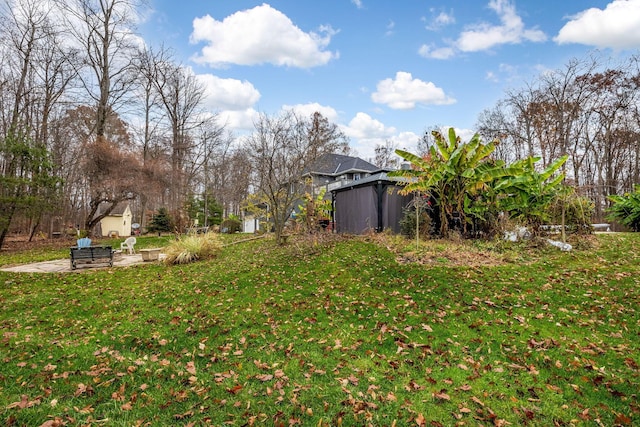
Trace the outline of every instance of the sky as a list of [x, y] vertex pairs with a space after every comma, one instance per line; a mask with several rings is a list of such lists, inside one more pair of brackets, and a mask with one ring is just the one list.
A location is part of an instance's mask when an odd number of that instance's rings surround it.
[[294, 109], [307, 117], [317, 110], [338, 126], [350, 139], [350, 145], [361, 158], [373, 159], [375, 146], [389, 141], [399, 148], [411, 151], [424, 132], [435, 127], [455, 127], [464, 139], [471, 136], [480, 113], [505, 97], [505, 91], [523, 87], [546, 70], [562, 69], [572, 58], [584, 58], [595, 51], [613, 58], [624, 58], [640, 52], [640, 0], [205, 0], [148, 0], [152, 8], [139, 27], [140, 36], [151, 46], [163, 45], [173, 49], [177, 61], [190, 68], [206, 86], [206, 109], [218, 114], [222, 122], [240, 138], [251, 131], [257, 114], [279, 115], [283, 110]]

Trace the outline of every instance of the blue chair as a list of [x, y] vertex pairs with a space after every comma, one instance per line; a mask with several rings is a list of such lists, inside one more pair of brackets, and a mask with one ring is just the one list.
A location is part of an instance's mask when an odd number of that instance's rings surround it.
[[87, 248], [91, 246], [91, 239], [87, 237], [76, 240], [78, 241], [77, 242], [77, 247], [80, 248]]

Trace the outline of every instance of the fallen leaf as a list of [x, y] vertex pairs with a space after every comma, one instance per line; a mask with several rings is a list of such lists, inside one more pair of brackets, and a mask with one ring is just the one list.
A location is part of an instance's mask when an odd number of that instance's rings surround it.
[[474, 396], [471, 397], [472, 401], [481, 406], [484, 407], [485, 405], [481, 400]]
[[434, 398], [438, 399], [439, 400], [443, 400], [447, 401], [451, 400], [450, 396], [447, 394], [443, 392], [438, 392], [440, 393], [435, 393], [433, 394]]
[[195, 363], [192, 361], [188, 361], [186, 367], [187, 372], [191, 374], [192, 375], [196, 375], [196, 370]]
[[627, 416], [623, 414], [617, 414], [615, 419], [615, 423], [618, 425], [632, 425], [632, 419]]
[[57, 417], [52, 420], [48, 420], [43, 423], [38, 427], [61, 427], [65, 425], [65, 424], [62, 419], [61, 419]]
[[87, 391], [87, 386], [82, 383], [79, 383], [76, 388], [76, 390], [74, 394], [75, 397], [77, 397], [83, 394]]
[[238, 384], [233, 387], [229, 389], [227, 389], [228, 392], [235, 395], [236, 394], [241, 390], [242, 390], [243, 386]]
[[26, 395], [21, 395], [21, 399], [19, 402], [15, 402], [8, 405], [7, 408], [8, 409], [18, 408], [23, 409], [27, 407], [28, 401], [28, 396]]

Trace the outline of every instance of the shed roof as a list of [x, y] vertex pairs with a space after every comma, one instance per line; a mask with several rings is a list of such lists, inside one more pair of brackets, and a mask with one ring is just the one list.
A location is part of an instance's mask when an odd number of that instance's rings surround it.
[[[123, 216], [123, 215], [129, 207], [129, 202], [127, 201], [123, 201], [125, 202], [121, 202], [107, 215], [110, 216]], [[102, 214], [107, 208], [111, 204], [107, 203], [101, 203], [98, 208], [98, 214]]]
[[333, 176], [339, 176], [348, 173], [354, 173], [362, 172], [373, 173], [381, 170], [382, 169], [358, 157], [354, 157], [340, 154], [324, 154], [317, 159], [311, 166], [304, 171], [303, 175], [309, 175], [311, 174]]
[[362, 186], [370, 185], [371, 184], [380, 181], [380, 182], [389, 183], [396, 185], [404, 185], [407, 181], [407, 179], [402, 177], [389, 177], [386, 171], [380, 171], [380, 172], [358, 180], [356, 181], [350, 181], [346, 183], [339, 187], [335, 188], [330, 191], [335, 192], [339, 192]]

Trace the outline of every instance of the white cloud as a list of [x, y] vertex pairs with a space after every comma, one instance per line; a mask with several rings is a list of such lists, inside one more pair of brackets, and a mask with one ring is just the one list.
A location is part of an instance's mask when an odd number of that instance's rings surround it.
[[443, 89], [436, 86], [431, 82], [425, 82], [419, 79], [414, 79], [410, 73], [406, 72], [397, 72], [394, 79], [388, 78], [377, 83], [377, 90], [371, 96], [373, 102], [386, 105], [393, 109], [397, 109], [406, 110], [415, 108], [417, 104], [430, 105], [439, 105], [454, 104], [456, 100], [446, 95]]
[[363, 0], [351, 0], [351, 1], [358, 9], [362, 9], [364, 7], [362, 1]]
[[421, 138], [421, 135], [417, 135], [416, 133], [412, 132], [400, 132], [400, 133], [389, 138], [398, 148], [407, 151], [414, 153], [417, 148], [417, 144]]
[[613, 0], [604, 10], [596, 8], [590, 8], [578, 14], [565, 24], [554, 39], [558, 44], [577, 43], [601, 48], [624, 49], [635, 49], [640, 48], [640, 0]]
[[[375, 157], [375, 148], [379, 145], [385, 145], [388, 140], [394, 145], [401, 149], [414, 153], [417, 149], [417, 145], [421, 137], [413, 132], [400, 132], [399, 134], [395, 128], [386, 128], [383, 124], [364, 113], [357, 113], [360, 117], [356, 116], [352, 122], [355, 126], [363, 126], [362, 132], [356, 132], [358, 136], [351, 135], [351, 147], [357, 154], [361, 158], [372, 161]], [[366, 127], [371, 124], [370, 128]], [[349, 134], [345, 131], [348, 136]]]
[[260, 93], [250, 82], [233, 79], [224, 79], [211, 74], [201, 74], [196, 77], [205, 87], [205, 102], [208, 107], [214, 109], [239, 111], [248, 109], [256, 104], [260, 98]]
[[456, 55], [456, 50], [451, 47], [445, 47], [435, 48], [429, 45], [422, 45], [419, 50], [418, 53], [422, 56], [426, 58], [439, 59], [448, 59]]
[[520, 75], [520, 71], [519, 67], [509, 64], [504, 63], [500, 63], [497, 70], [491, 70], [487, 71], [485, 75], [485, 79], [494, 83], [507, 82], [514, 82], [521, 81], [524, 77]]
[[394, 21], [390, 21], [386, 28], [385, 36], [390, 36], [394, 34], [395, 23]]
[[362, 112], [358, 112], [354, 118], [349, 122], [348, 126], [344, 126], [342, 129], [346, 135], [352, 138], [361, 139], [386, 138], [392, 135], [396, 132], [396, 129], [392, 127], [388, 128], [381, 122]]
[[486, 50], [498, 45], [507, 44], [518, 44], [524, 41], [540, 42], [546, 40], [546, 35], [542, 31], [534, 29], [526, 29], [522, 19], [517, 15], [514, 4], [507, 0], [491, 0], [488, 6], [500, 17], [501, 25], [491, 25], [487, 23], [481, 23], [468, 30], [462, 32], [456, 42], [457, 48], [464, 52], [472, 52]]
[[492, 82], [496, 83], [499, 82], [499, 79], [496, 74], [492, 71], [488, 71], [485, 75], [485, 79]]
[[230, 130], [241, 133], [251, 133], [255, 128], [254, 124], [259, 117], [260, 113], [252, 108], [250, 108], [245, 110], [237, 111], [228, 110], [222, 111], [218, 114], [219, 123], [226, 126]]
[[293, 110], [298, 114], [305, 118], [310, 118], [315, 112], [319, 112], [321, 114], [331, 122], [336, 122], [338, 115], [337, 111], [333, 108], [328, 106], [324, 106], [317, 103], [309, 103], [307, 104], [283, 105], [282, 110], [287, 111]]
[[432, 19], [422, 18], [423, 21], [427, 21], [426, 29], [432, 31], [436, 31], [444, 27], [455, 23], [456, 21], [453, 12], [447, 13], [442, 11], [436, 15], [436, 11], [434, 9], [430, 9], [433, 15]]
[[459, 52], [475, 52], [487, 50], [505, 44], [519, 44], [527, 41], [532, 42], [543, 42], [548, 38], [544, 32], [535, 28], [526, 28], [524, 23], [516, 11], [515, 6], [511, 0], [491, 0], [488, 4], [489, 8], [497, 14], [500, 20], [500, 25], [484, 22], [470, 26], [460, 33], [457, 39], [448, 43], [448, 47], [436, 48], [425, 45], [421, 47], [419, 52], [423, 57], [438, 59], [449, 59]]
[[192, 33], [190, 39], [192, 43], [206, 43], [199, 54], [192, 59], [198, 63], [203, 63], [216, 67], [221, 67], [229, 64], [250, 65], [269, 63], [279, 66], [286, 66], [308, 68], [326, 64], [339, 55], [325, 49], [336, 32], [330, 27], [326, 26], [319, 28], [318, 33], [311, 32], [307, 33], [298, 28], [286, 15], [266, 4], [251, 9], [237, 12], [227, 17], [222, 21], [217, 21], [209, 15], [194, 19]]

